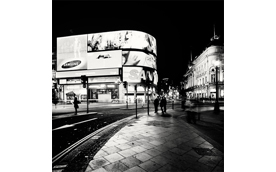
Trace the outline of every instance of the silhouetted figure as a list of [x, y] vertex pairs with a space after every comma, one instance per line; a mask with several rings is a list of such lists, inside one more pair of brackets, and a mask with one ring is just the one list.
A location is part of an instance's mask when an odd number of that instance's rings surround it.
[[157, 97], [154, 101], [155, 113], [159, 112], [158, 111], [159, 100], [159, 96], [157, 96]]
[[77, 97], [75, 97], [74, 100], [73, 104], [74, 104], [75, 111], [75, 115], [77, 115], [77, 109], [79, 108], [78, 103], [79, 105], [79, 100], [78, 102]]
[[167, 102], [165, 97], [162, 97], [161, 100], [160, 105], [162, 113], [162, 114], [166, 113], [166, 106]]

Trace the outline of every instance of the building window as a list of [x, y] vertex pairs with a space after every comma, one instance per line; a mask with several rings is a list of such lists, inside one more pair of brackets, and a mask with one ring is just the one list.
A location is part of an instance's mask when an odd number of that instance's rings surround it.
[[204, 78], [202, 78], [202, 82], [204, 85]]
[[207, 75], [205, 78], [205, 82], [207, 83]]
[[211, 74], [211, 82], [213, 82], [214, 84], [215, 80], [215, 74]]

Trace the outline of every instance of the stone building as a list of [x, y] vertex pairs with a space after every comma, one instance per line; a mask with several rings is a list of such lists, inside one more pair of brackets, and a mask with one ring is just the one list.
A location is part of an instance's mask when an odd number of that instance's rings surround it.
[[219, 98], [224, 98], [224, 48], [223, 41], [219, 37], [215, 35], [211, 40], [211, 41], [205, 50], [198, 56], [191, 60], [186, 73], [184, 75], [184, 89], [188, 98], [194, 99], [201, 98], [216, 98], [216, 65], [218, 70], [218, 94]]

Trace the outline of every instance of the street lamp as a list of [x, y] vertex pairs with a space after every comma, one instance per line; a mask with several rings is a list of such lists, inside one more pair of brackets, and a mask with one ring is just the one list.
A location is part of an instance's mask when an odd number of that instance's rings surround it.
[[220, 109], [219, 109], [218, 94], [218, 70], [220, 63], [217, 59], [214, 63], [216, 71], [216, 98], [214, 108], [214, 112], [217, 113], [218, 113]]
[[148, 102], [147, 106], [148, 110], [147, 108], [148, 114], [149, 116], [149, 96], [151, 93], [150, 86], [148, 86], [148, 91], [147, 92], [148, 96], [148, 100], [147, 104]]

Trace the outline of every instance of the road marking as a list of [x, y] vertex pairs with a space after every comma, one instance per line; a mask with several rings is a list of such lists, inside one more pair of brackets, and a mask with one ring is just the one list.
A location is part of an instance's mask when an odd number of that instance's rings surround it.
[[92, 118], [94, 119], [91, 119], [83, 121], [76, 123], [72, 124], [75, 125], [83, 123], [94, 120], [98, 119], [96, 118]]
[[53, 129], [53, 131], [61, 129], [68, 128], [73, 126], [75, 125], [71, 125], [65, 124], [67, 125], [64, 125], [60, 127]]
[[67, 167], [67, 165], [58, 165], [54, 166], [54, 169], [63, 168]]
[[96, 139], [100, 138], [100, 136], [94, 136], [90, 139]]
[[98, 118], [95, 118], [91, 119], [83, 121], [77, 123], [71, 124], [68, 125], [68, 124], [62, 126], [54, 129], [51, 131], [53, 131], [66, 128], [72, 127], [78, 124], [79, 124], [91, 121], [95, 120]]

